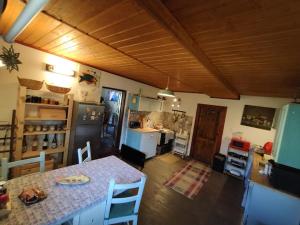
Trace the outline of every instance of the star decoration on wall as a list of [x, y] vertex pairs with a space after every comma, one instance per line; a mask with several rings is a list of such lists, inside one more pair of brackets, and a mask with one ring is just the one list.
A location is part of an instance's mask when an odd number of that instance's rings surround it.
[[12, 45], [11, 44], [10, 48], [2, 47], [2, 55], [1, 53], [0, 58], [2, 61], [6, 66], [7, 70], [9, 70], [9, 72], [13, 72], [11, 71], [13, 70], [19, 71], [18, 64], [22, 64], [22, 62], [18, 59], [20, 55], [20, 53], [15, 53]]

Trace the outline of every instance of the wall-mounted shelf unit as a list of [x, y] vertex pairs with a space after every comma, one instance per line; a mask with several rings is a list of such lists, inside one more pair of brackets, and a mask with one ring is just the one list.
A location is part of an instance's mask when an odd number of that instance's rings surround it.
[[[52, 169], [58, 167], [65, 166], [67, 161], [71, 122], [73, 103], [73, 95], [69, 94], [58, 94], [50, 92], [32, 90], [22, 86], [20, 86], [18, 92], [18, 96], [16, 116], [16, 143], [15, 150], [13, 154], [13, 161], [40, 156], [39, 155], [40, 151], [43, 150], [46, 152], [46, 169]], [[32, 172], [37, 171], [38, 163], [34, 166], [29, 168], [18, 168], [13, 170], [13, 176], [23, 175]], [[50, 102], [49, 99], [53, 100], [56, 104], [45, 104], [42, 100]], [[38, 98], [39, 102], [31, 102], [32, 100], [36, 101]], [[43, 149], [43, 144], [48, 143]]]

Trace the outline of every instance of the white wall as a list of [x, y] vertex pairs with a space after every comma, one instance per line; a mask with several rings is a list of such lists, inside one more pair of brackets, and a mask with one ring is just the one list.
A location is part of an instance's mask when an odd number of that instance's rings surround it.
[[[74, 95], [75, 100], [82, 100], [82, 91], [89, 91], [86, 100], [98, 102], [100, 101], [101, 91], [102, 86], [120, 89], [127, 91], [127, 97], [129, 93], [138, 93], [141, 88], [143, 95], [154, 97], [156, 96], [158, 89], [151, 86], [147, 85], [128, 79], [106, 72], [99, 70], [59, 57], [25, 46], [18, 44], [13, 44], [15, 51], [20, 53], [19, 59], [23, 62], [19, 67], [19, 72], [14, 71], [10, 73], [3, 67], [0, 68], [0, 121], [10, 121], [11, 115], [11, 111], [16, 108], [18, 83], [17, 76], [24, 78], [39, 80], [44, 80], [49, 83], [59, 86], [70, 87], [71, 91]], [[52, 73], [45, 71], [45, 65], [46, 63], [54, 65], [62, 65], [76, 71], [78, 75], [82, 71], [91, 70], [101, 77], [100, 81], [100, 85], [89, 85], [85, 83], [78, 83], [78, 77], [74, 78]], [[0, 47], [3, 46], [9, 47], [9, 45], [0, 38]], [[47, 91], [45, 84], [42, 89], [43, 90]]]
[[[268, 107], [279, 108], [288, 103], [292, 101], [291, 99], [281, 98], [258, 97], [252, 96], [241, 96], [240, 100], [231, 100], [211, 98], [206, 95], [201, 94], [181, 93], [176, 93], [176, 96], [182, 99], [180, 110], [183, 110], [187, 112], [187, 115], [193, 116], [193, 122], [192, 131], [193, 133], [196, 112], [197, 108], [197, 104], [207, 104], [223, 106], [227, 106], [227, 111], [220, 152], [226, 154], [228, 145], [233, 133], [238, 132], [243, 132], [243, 138], [249, 140], [253, 144], [263, 145], [266, 141], [273, 141], [276, 131], [273, 127], [270, 131], [241, 125], [240, 124], [242, 116], [244, 105], [248, 105], [263, 106]], [[166, 110], [171, 111], [170, 102], [164, 106]], [[189, 152], [192, 138], [192, 134], [191, 133], [189, 147]]]

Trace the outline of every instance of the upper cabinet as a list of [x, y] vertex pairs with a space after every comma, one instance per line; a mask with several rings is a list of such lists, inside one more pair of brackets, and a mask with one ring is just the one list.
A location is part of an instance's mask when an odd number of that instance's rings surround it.
[[128, 106], [130, 110], [138, 111], [157, 112], [162, 112], [163, 104], [160, 100], [152, 98], [134, 95], [129, 95], [128, 102]]

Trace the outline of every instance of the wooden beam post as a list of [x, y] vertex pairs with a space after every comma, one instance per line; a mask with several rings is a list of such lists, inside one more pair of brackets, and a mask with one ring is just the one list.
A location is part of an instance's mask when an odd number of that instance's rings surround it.
[[231, 93], [233, 99], [239, 99], [239, 94], [223, 76], [216, 66], [212, 63], [205, 53], [200, 47], [187, 32], [179, 22], [169, 10], [162, 2], [161, 0], [136, 0], [137, 3], [151, 15], [155, 19], [171, 33], [187, 50], [191, 52], [202, 65], [220, 82], [224, 85], [227, 90]]

